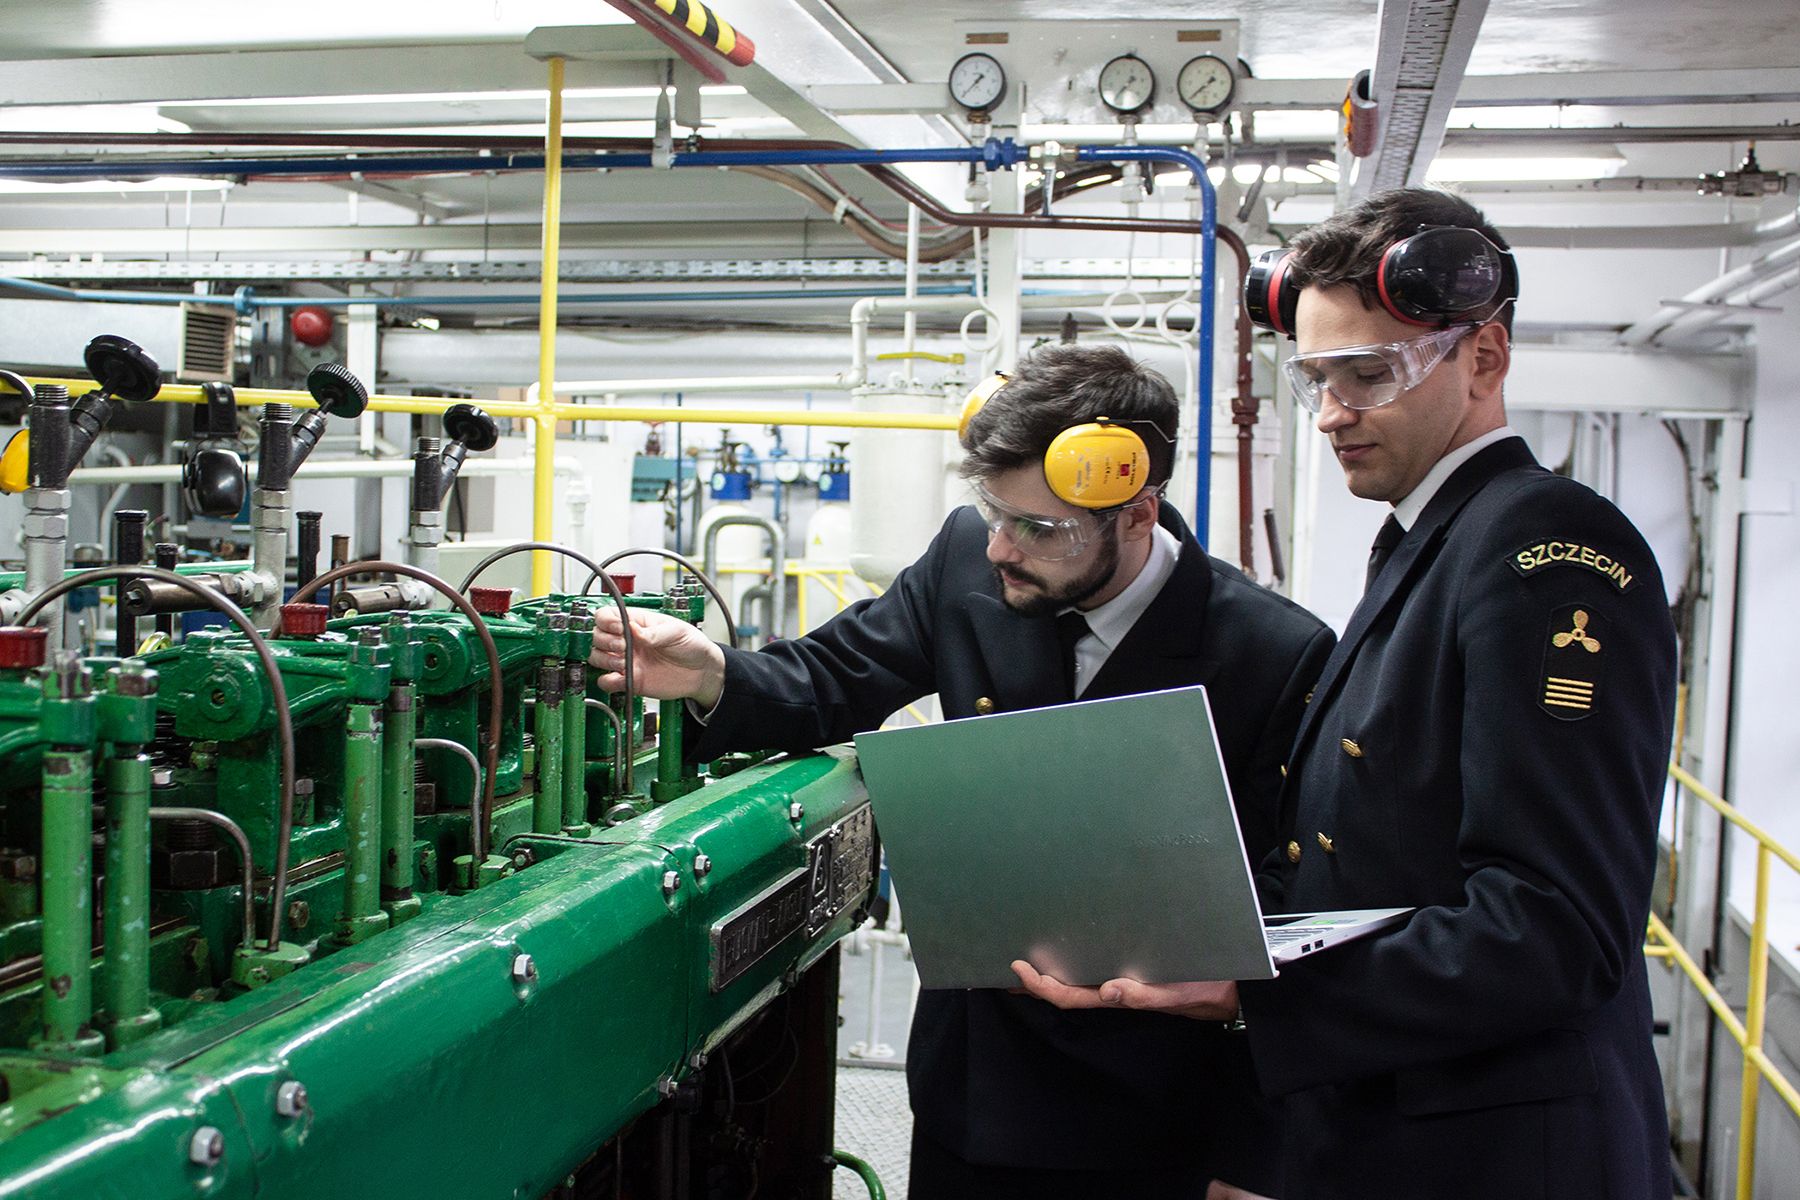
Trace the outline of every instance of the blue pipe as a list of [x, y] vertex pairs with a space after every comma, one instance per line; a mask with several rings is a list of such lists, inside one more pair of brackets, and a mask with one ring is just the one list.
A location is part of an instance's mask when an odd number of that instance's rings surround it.
[[1176, 163], [1190, 170], [1202, 196], [1200, 295], [1199, 299], [1198, 392], [1196, 477], [1195, 537], [1205, 547], [1209, 542], [1212, 435], [1212, 397], [1214, 345], [1217, 197], [1204, 163], [1193, 152], [1183, 148], [1155, 146], [1086, 146], [1077, 148], [1076, 160], [1092, 162], [1156, 161]]

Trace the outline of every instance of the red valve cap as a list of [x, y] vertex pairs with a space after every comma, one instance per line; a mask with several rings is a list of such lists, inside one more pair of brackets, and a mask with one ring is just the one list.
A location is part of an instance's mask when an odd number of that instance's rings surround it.
[[635, 594], [636, 573], [605, 572], [608, 576], [616, 583], [621, 593], [627, 595]]
[[477, 586], [469, 589], [468, 596], [476, 611], [485, 616], [503, 616], [509, 613], [515, 589], [504, 587], [487, 587]]
[[317, 637], [326, 632], [330, 609], [326, 604], [292, 603], [281, 606], [281, 625], [285, 636], [292, 638], [308, 638]]
[[0, 626], [0, 668], [26, 670], [43, 666], [46, 661], [48, 628], [35, 626]]

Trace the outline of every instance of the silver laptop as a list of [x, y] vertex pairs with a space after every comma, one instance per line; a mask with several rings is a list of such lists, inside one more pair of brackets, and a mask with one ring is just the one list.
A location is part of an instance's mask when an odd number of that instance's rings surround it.
[[1204, 687], [1195, 687], [860, 734], [855, 744], [923, 986], [933, 988], [1017, 987], [1010, 963], [1021, 958], [1067, 984], [1091, 985], [1126, 976], [1149, 982], [1272, 978], [1279, 965], [1402, 921], [1411, 908], [1263, 916], [1258, 906]]

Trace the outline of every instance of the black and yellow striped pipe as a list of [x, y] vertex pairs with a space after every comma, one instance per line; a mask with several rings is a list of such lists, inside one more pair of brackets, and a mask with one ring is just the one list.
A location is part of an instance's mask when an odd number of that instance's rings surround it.
[[698, 0], [647, 0], [655, 7], [735, 65], [748, 66], [754, 61], [755, 44], [709, 7]]

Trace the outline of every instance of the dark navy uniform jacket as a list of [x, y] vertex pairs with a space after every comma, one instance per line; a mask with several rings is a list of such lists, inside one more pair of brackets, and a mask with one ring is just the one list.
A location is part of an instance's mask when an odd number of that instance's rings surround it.
[[[1087, 1169], [1189, 1161], [1203, 1152], [1208, 1123], [1197, 1106], [1221, 1088], [1220, 1054], [1243, 1060], [1235, 1082], [1238, 1107], [1255, 1103], [1244, 1041], [1179, 1017], [1111, 1010], [1064, 1012], [1028, 996], [998, 991], [931, 991], [922, 993], [907, 1056], [915, 1119], [922, 1132], [970, 1162]], [[986, 556], [987, 530], [972, 508], [952, 513], [926, 553], [879, 599], [858, 603], [809, 635], [752, 653], [728, 652], [723, 698], [691, 753], [703, 761], [731, 749], [804, 749], [840, 742], [878, 725], [907, 702], [937, 691], [947, 719], [1069, 702], [1053, 618], [1024, 618], [1006, 607]], [[1089, 699], [1206, 683], [1244, 838], [1254, 860], [1275, 842], [1280, 766], [1334, 637], [1315, 617], [1204, 553], [1169, 504], [1161, 520], [1183, 543], [1174, 573], [1082, 693]], [[1105, 820], [1104, 797], [1096, 797], [1095, 820]]]
[[1386, 1200], [1665, 1200], [1671, 1193], [1666, 1121], [1642, 953], [1673, 707], [1677, 650], [1661, 577], [1645, 541], [1622, 513], [1585, 487], [1540, 468], [1521, 439], [1503, 439], [1464, 463], [1423, 510], [1356, 611], [1318, 683], [1294, 746], [1282, 799], [1285, 838], [1259, 879], [1270, 911], [1416, 906], [1405, 927], [1315, 955], [1241, 991], [1257, 1066], [1265, 1088], [1289, 1095], [1287, 1200], [1382, 1197]]

